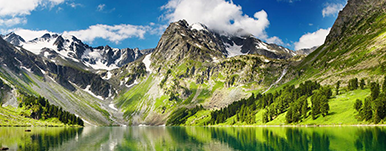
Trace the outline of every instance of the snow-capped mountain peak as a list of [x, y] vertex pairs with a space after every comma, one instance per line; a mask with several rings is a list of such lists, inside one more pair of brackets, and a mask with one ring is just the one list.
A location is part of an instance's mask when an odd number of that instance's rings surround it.
[[16, 46], [20, 46], [22, 42], [23, 44], [25, 41], [22, 37], [18, 35], [13, 32], [12, 32], [8, 34], [3, 37], [3, 39], [7, 41]]
[[192, 30], [198, 30], [196, 31], [204, 30], [208, 31], [208, 28], [204, 25], [200, 23], [195, 23], [191, 25], [190, 28]]
[[79, 39], [72, 35], [62, 35], [47, 33], [42, 36], [29, 41], [25, 42], [23, 38], [18, 35], [11, 33], [5, 36], [5, 40], [15, 45], [20, 46], [29, 51], [37, 55], [40, 55], [52, 60], [55, 60], [56, 56], [69, 60], [82, 63], [86, 66], [93, 69], [100, 69], [111, 70], [122, 66], [137, 59], [143, 55], [139, 49], [133, 49], [127, 48], [123, 49], [113, 48], [107, 45], [93, 48], [86, 44], [85, 44]]

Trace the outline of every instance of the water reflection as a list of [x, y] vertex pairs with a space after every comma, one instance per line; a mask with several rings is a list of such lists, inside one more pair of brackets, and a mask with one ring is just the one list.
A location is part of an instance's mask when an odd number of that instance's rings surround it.
[[386, 148], [386, 129], [382, 127], [331, 127], [309, 128], [289, 128], [275, 127], [265, 128], [257, 127], [253, 128], [249, 127], [218, 127], [214, 128], [206, 127], [97, 127], [75, 128], [30, 128], [32, 132], [25, 132], [25, 128], [0, 128], [0, 147], [8, 147], [12, 150], [82, 150], [88, 151], [95, 150], [174, 150], [257, 150], [269, 151], [274, 150], [297, 151], [307, 151], [312, 150], [316, 151], [335, 150], [382, 150]]

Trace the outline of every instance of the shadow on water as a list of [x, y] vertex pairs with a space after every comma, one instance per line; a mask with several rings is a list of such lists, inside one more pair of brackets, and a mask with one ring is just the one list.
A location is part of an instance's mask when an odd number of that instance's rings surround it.
[[30, 151], [51, 150], [83, 150], [87, 151], [96, 150], [123, 150], [127, 151], [134, 150], [213, 150], [229, 151], [234, 150], [256, 150], [269, 151], [273, 150], [300, 151], [355, 150], [382, 150], [386, 148], [386, 129], [382, 127], [317, 127], [311, 128], [265, 127], [97, 127], [75, 128], [31, 128], [32, 132], [25, 132], [25, 128], [0, 128], [0, 147], [8, 147], [12, 150], [26, 150]]

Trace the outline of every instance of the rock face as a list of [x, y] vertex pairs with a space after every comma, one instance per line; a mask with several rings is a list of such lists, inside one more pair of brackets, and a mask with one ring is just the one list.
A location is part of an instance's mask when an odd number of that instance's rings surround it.
[[268, 44], [258, 39], [251, 35], [239, 36], [221, 35], [209, 29], [204, 25], [198, 23], [190, 25], [184, 20], [180, 20], [180, 21], [172, 23], [170, 25], [162, 36], [151, 58], [156, 61], [175, 60], [178, 62], [183, 58], [189, 57], [198, 61], [205, 61], [212, 62], [213, 60], [240, 55], [251, 54], [259, 54], [275, 59], [287, 59], [296, 55], [292, 50], [273, 44]]
[[16, 46], [21, 46], [19, 45], [25, 42], [25, 41], [22, 37], [12, 32], [8, 34], [3, 37], [4, 40], [7, 41]]
[[[221, 58], [226, 51], [224, 46], [220, 40], [207, 30], [191, 30], [191, 28], [185, 20], [182, 20], [177, 22], [171, 23], [162, 36], [152, 56], [152, 60], [155, 60], [156, 64], [166, 61], [173, 60], [178, 63], [185, 58], [190, 58], [199, 61], [203, 62], [207, 61], [211, 62], [213, 59], [213, 57]], [[202, 55], [206, 53], [208, 55]]]
[[[360, 25], [356, 23], [358, 23], [371, 17], [375, 13], [382, 13], [386, 12], [386, 1], [382, 0], [348, 0], [347, 4], [344, 9], [340, 12], [337, 19], [332, 27], [330, 32], [326, 39], [326, 44], [331, 44], [332, 42], [341, 40], [350, 36], [357, 33], [359, 30], [353, 30], [352, 27], [357, 27]], [[367, 31], [359, 31], [361, 32], [365, 32]]]

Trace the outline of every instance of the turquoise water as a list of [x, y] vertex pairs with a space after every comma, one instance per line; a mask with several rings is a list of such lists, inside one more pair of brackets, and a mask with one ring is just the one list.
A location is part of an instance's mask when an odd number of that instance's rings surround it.
[[[274, 150], [297, 151], [313, 150], [317, 151], [330, 150], [386, 150], [386, 129], [383, 127], [319, 127], [307, 128], [271, 127], [219, 127], [215, 128], [205, 127], [97, 127], [75, 128], [31, 128], [9, 127], [0, 127], [0, 147], [6, 147], [10, 150], [26, 150], [30, 151], [39, 150], [53, 150], [86, 151], [133, 150], [200, 150], [219, 151], [246, 150], [251, 151], [255, 150], [268, 151]], [[29, 128], [32, 132], [24, 132]]]

